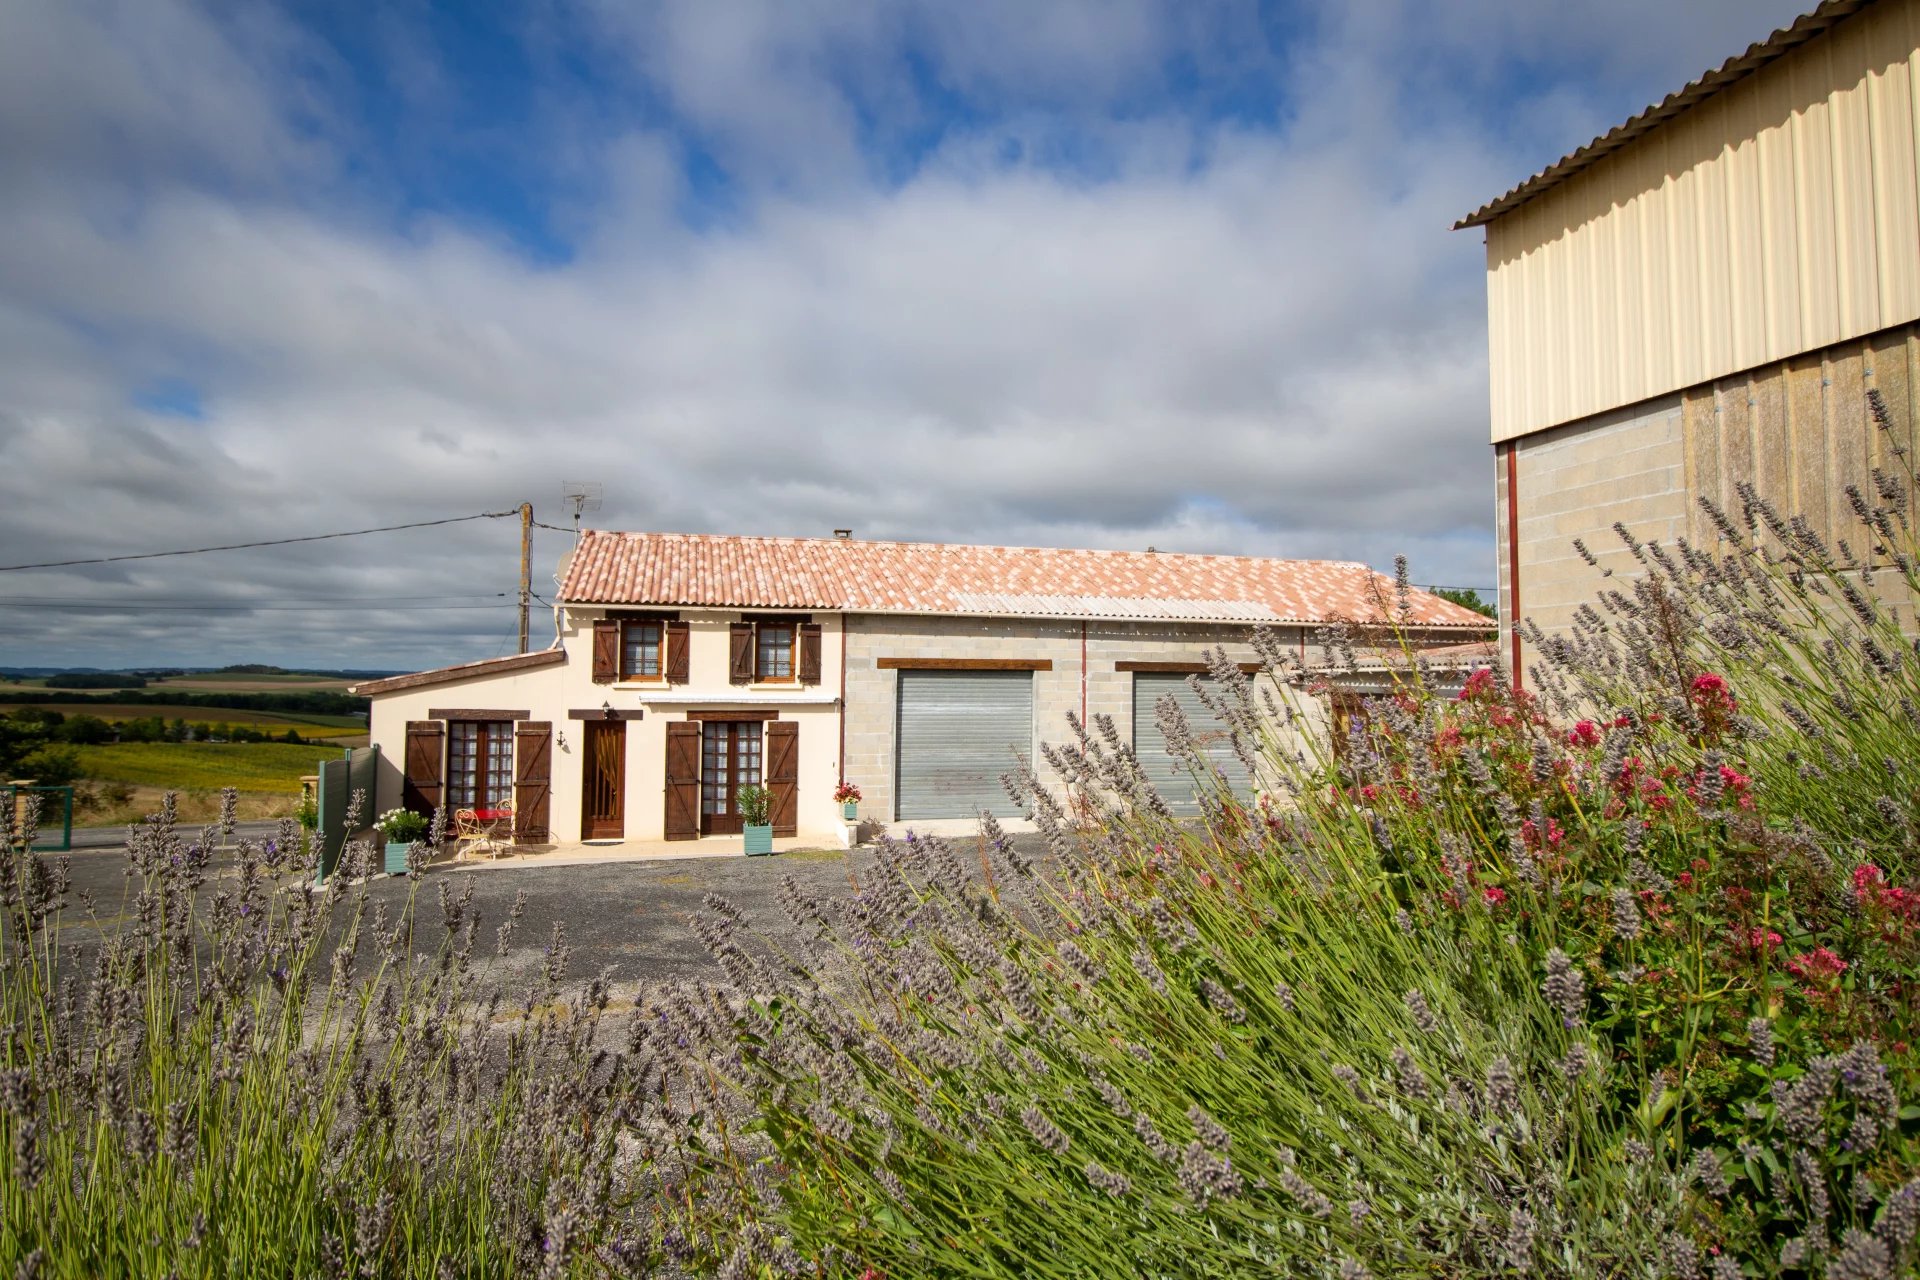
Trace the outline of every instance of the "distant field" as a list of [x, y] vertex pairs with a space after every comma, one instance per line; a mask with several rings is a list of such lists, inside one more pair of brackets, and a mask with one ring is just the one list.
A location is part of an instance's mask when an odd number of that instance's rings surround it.
[[336, 757], [334, 748], [285, 744], [116, 744], [78, 748], [83, 775], [91, 779], [183, 790], [216, 789], [230, 785], [244, 792], [298, 793], [301, 777], [315, 773], [320, 760]]
[[[298, 729], [305, 737], [311, 729], [314, 737], [367, 732], [365, 721], [356, 716], [297, 713], [161, 704], [149, 705], [104, 701], [43, 704], [44, 709], [65, 715], [90, 714], [112, 722], [156, 716], [167, 720], [182, 719], [190, 723], [224, 723], [280, 732], [290, 727]], [[0, 711], [10, 712], [26, 704], [10, 703], [0, 700]]]
[[201, 692], [303, 692], [344, 691], [353, 681], [338, 678], [293, 674], [280, 675], [203, 673], [190, 676], [172, 677], [151, 680], [147, 688], [161, 691], [172, 690]]

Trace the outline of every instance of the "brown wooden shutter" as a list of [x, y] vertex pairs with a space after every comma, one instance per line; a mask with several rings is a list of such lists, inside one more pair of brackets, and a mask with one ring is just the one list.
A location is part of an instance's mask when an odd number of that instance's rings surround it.
[[789, 837], [797, 834], [798, 722], [790, 721], [767, 722], [766, 750], [767, 754], [767, 784], [772, 793], [772, 823], [774, 836]]
[[593, 656], [592, 679], [594, 683], [611, 683], [618, 679], [620, 654], [620, 625], [617, 620], [601, 619], [593, 623]]
[[798, 682], [804, 685], [818, 685], [821, 681], [821, 664], [822, 630], [820, 624], [800, 624], [797, 629], [797, 658]]
[[736, 684], [751, 683], [754, 675], [754, 625], [750, 623], [735, 623], [730, 625], [730, 682]]
[[665, 641], [666, 654], [664, 662], [666, 679], [670, 683], [685, 684], [689, 682], [690, 658], [690, 634], [688, 624], [682, 621], [673, 621], [665, 624]]
[[667, 727], [665, 774], [665, 817], [664, 838], [668, 840], [696, 839], [700, 833], [701, 765], [701, 743], [702, 725], [698, 722], [668, 722]]
[[440, 721], [407, 721], [404, 775], [403, 806], [412, 811], [430, 816], [442, 807], [444, 800], [444, 750], [445, 724]]
[[514, 838], [516, 843], [543, 844], [550, 842], [549, 819], [552, 727], [549, 721], [522, 721], [515, 725], [514, 773]]

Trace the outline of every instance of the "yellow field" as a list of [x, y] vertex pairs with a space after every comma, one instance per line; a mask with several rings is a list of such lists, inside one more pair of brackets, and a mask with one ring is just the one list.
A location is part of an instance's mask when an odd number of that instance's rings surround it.
[[214, 790], [231, 785], [244, 792], [298, 794], [301, 777], [315, 773], [320, 760], [338, 757], [334, 747], [267, 743], [261, 744], [167, 743], [121, 744], [77, 747], [85, 778], [181, 790]]
[[169, 690], [224, 693], [253, 692], [299, 692], [344, 691], [352, 682], [342, 679], [315, 676], [205, 673], [191, 676], [168, 677], [149, 680], [148, 689], [165, 692]]
[[[165, 704], [149, 705], [103, 701], [99, 703], [40, 704], [46, 709], [68, 716], [87, 713], [113, 723], [155, 716], [168, 721], [180, 719], [190, 724], [224, 724], [278, 734], [292, 727], [304, 737], [327, 738], [366, 734], [365, 722], [354, 716], [289, 713]], [[0, 713], [9, 713], [29, 704], [7, 702], [0, 698]]]

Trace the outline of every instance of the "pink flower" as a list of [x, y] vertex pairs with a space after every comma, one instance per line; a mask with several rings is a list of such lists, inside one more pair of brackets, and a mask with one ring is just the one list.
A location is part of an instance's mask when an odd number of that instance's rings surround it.
[[1787, 961], [1785, 966], [1788, 972], [1805, 981], [1822, 980], [1836, 978], [1848, 968], [1848, 962], [1826, 947], [1820, 947], [1813, 951], [1801, 954]]
[[1590, 748], [1598, 745], [1600, 741], [1600, 731], [1592, 720], [1580, 720], [1567, 734], [1568, 743], [1577, 748]]
[[1507, 900], [1508, 896], [1504, 890], [1496, 886], [1489, 886], [1483, 889], [1483, 897], [1490, 906], [1499, 906]]
[[1492, 669], [1483, 667], [1474, 671], [1465, 682], [1458, 696], [1459, 700], [1471, 701], [1494, 692]]
[[1748, 946], [1754, 950], [1771, 950], [1783, 941], [1782, 936], [1776, 932], [1770, 930], [1763, 932], [1759, 927], [1749, 927], [1748, 932]]

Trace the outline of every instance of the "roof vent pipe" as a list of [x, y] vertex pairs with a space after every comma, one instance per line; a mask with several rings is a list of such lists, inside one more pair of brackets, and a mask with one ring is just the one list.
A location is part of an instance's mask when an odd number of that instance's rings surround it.
[[834, 538], [840, 540], [850, 540], [852, 537], [853, 530], [849, 528], [837, 528], [833, 530]]

